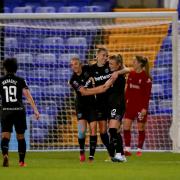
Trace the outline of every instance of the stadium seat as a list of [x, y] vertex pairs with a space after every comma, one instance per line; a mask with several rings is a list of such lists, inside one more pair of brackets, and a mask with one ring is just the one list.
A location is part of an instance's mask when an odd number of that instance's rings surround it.
[[153, 83], [160, 83], [164, 82], [163, 83], [167, 82], [171, 82], [172, 80], [172, 70], [171, 68], [161, 67], [157, 67], [159, 68], [154, 68], [151, 70], [151, 74], [153, 79]]
[[90, 4], [92, 0], [66, 0], [68, 6], [80, 6], [78, 7], [85, 6], [90, 5]]
[[26, 71], [27, 70], [23, 70], [19, 69], [18, 68], [17, 75], [24, 78], [27, 76]]
[[163, 85], [161, 84], [152, 84], [151, 97], [153, 99], [159, 99], [163, 97], [164, 93]]
[[81, 8], [81, 12], [103, 12], [103, 8], [104, 7], [100, 6], [96, 5], [98, 6], [84, 6]]
[[24, 64], [28, 63], [29, 64], [33, 64], [34, 63], [32, 54], [26, 53], [18, 53], [20, 54], [16, 54], [15, 57], [17, 58], [17, 62], [20, 63]]
[[167, 82], [163, 83], [164, 94], [164, 98], [167, 99], [171, 99], [172, 97], [172, 82]]
[[33, 11], [32, 12], [32, 7], [28, 6], [24, 6], [26, 7], [16, 7], [13, 9], [13, 13], [32, 13]]
[[71, 69], [69, 68], [62, 68], [58, 70], [57, 70], [53, 76], [52, 81], [66, 83], [68, 83], [69, 79], [70, 80], [72, 73]]
[[75, 6], [63, 6], [59, 8], [59, 12], [66, 13], [72, 13], [79, 12], [80, 11], [79, 7]]
[[172, 100], [170, 99], [162, 99], [164, 100], [159, 100], [159, 109], [160, 113], [164, 113], [171, 114], [172, 112]]
[[43, 51], [48, 52], [57, 53], [64, 52], [64, 39], [60, 37], [47, 37], [49, 38], [45, 38], [43, 42], [42, 49]]
[[35, 11], [37, 13], [55, 13], [56, 11], [54, 7], [50, 6], [45, 6], [47, 7], [37, 7]]
[[68, 38], [67, 41], [66, 49], [68, 50], [68, 53], [77, 53], [82, 55], [83, 54], [84, 56], [86, 49], [87, 51], [87, 42], [86, 38], [82, 37], [70, 37], [72, 38]]
[[172, 51], [172, 37], [171, 36], [167, 36], [163, 41], [162, 43], [161, 50], [164, 49], [166, 51]]
[[18, 48], [18, 42], [16, 38], [12, 37], [5, 37], [4, 42], [5, 50], [10, 50], [11, 49]]
[[155, 114], [156, 113], [157, 105], [155, 100], [151, 100], [149, 101], [149, 105], [148, 112], [151, 114]]
[[42, 91], [44, 90], [41, 86], [35, 85], [29, 85], [29, 88], [31, 93], [33, 97], [33, 98], [38, 99], [40, 99], [42, 95]]
[[160, 51], [158, 54], [154, 63], [155, 67], [167, 67], [172, 66], [172, 52], [171, 51], [167, 52], [169, 51], [165, 52], [167, 51]]
[[29, 50], [34, 52], [36, 50], [40, 48], [40, 43], [41, 45], [42, 41], [40, 38], [36, 37], [32, 37], [30, 38], [26, 38], [24, 41], [23, 47], [21, 48], [25, 48], [29, 49]]
[[69, 65], [70, 64], [70, 60], [74, 57], [78, 57], [79, 59], [79, 55], [74, 53], [70, 53], [68, 54], [64, 53], [60, 55], [58, 59], [58, 63], [62, 64], [63, 65]]
[[11, 11], [9, 7], [4, 7], [4, 13], [11, 13]]
[[56, 58], [55, 54], [49, 53], [40, 53], [40, 55], [39, 53], [35, 59], [36, 64], [37, 63], [44, 64], [56, 63]]

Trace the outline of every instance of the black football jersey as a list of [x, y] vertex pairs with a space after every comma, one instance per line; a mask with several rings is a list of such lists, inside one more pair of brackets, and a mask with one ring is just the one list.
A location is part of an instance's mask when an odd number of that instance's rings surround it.
[[[109, 63], [107, 62], [104, 66], [100, 67], [96, 64], [95, 64], [90, 67], [91, 77], [93, 77], [95, 84], [96, 87], [100, 85], [103, 85], [111, 76], [110, 68], [109, 67]], [[104, 93], [98, 94], [96, 95], [96, 99], [98, 104], [107, 103], [105, 102], [107, 98], [107, 96], [106, 98], [107, 94], [106, 92]]]
[[113, 84], [108, 90], [107, 93], [108, 95], [108, 99], [109, 103], [115, 103], [117, 100], [120, 104], [121, 103], [120, 101], [122, 101], [122, 103], [124, 103], [125, 95], [125, 86], [126, 82], [125, 77], [124, 75], [119, 75], [115, 82]]
[[13, 74], [8, 74], [0, 78], [0, 93], [2, 101], [2, 109], [5, 110], [18, 110], [24, 108], [23, 102], [22, 99], [22, 90], [25, 89], [23, 88], [28, 89], [28, 87], [24, 79]]
[[90, 70], [88, 65], [84, 65], [82, 68], [82, 72], [81, 75], [78, 76], [78, 75], [74, 73], [71, 78], [70, 81], [70, 85], [72, 86], [76, 93], [77, 97], [76, 100], [77, 98], [78, 103], [82, 104], [80, 105], [90, 106], [94, 104], [95, 100], [95, 96], [82, 96], [80, 92], [79, 91], [79, 90], [81, 87], [92, 88], [92, 83], [90, 79], [90, 74], [89, 70]]

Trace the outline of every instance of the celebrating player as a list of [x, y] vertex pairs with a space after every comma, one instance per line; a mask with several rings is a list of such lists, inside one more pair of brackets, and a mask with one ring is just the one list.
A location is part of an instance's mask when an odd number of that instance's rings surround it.
[[76, 92], [77, 95], [76, 100], [76, 109], [78, 120], [78, 138], [80, 149], [80, 161], [85, 161], [85, 139], [87, 126], [87, 122], [89, 123], [90, 127], [90, 156], [89, 160], [93, 160], [92, 157], [94, 157], [97, 142], [97, 138], [96, 131], [94, 128], [96, 128], [96, 117], [95, 102], [95, 98], [96, 97], [91, 94], [96, 94], [98, 93], [105, 92], [106, 89], [103, 86], [91, 89], [87, 89], [93, 87], [92, 84], [89, 71], [89, 66], [84, 65], [83, 67], [81, 64], [79, 58], [75, 57], [71, 59], [71, 68], [74, 73], [73, 74], [70, 81], [71, 86], [73, 87]]
[[130, 130], [134, 119], [137, 119], [137, 124], [139, 133], [138, 142], [138, 149], [136, 155], [141, 157], [142, 153], [142, 149], [145, 138], [145, 126], [147, 119], [147, 115], [148, 107], [150, 96], [152, 84], [151, 79], [149, 72], [149, 64], [147, 58], [140, 56], [136, 56], [133, 62], [133, 66], [134, 70], [130, 72], [129, 77], [128, 75], [126, 94], [126, 108], [124, 124], [123, 126], [124, 130], [125, 150], [125, 155], [130, 156], [131, 154], [130, 149], [131, 135]]
[[[118, 162], [122, 162], [126, 161], [126, 159], [124, 155], [123, 145], [123, 141], [121, 135], [119, 131], [122, 119], [124, 115], [125, 109], [125, 96], [124, 92], [126, 80], [125, 82], [125, 76], [123, 75], [119, 75], [117, 79], [113, 82], [113, 85], [109, 88], [107, 92], [108, 96], [108, 113], [109, 125], [110, 143], [111, 147], [116, 154], [113, 158], [112, 156], [112, 161]], [[120, 55], [114, 56], [116, 55], [109, 57], [109, 65], [111, 72], [117, 71], [123, 68], [123, 63], [122, 56]]]
[[23, 93], [32, 107], [33, 108], [36, 119], [39, 119], [39, 113], [26, 83], [24, 79], [17, 76], [15, 74], [17, 71], [18, 65], [17, 67], [17, 62], [15, 58], [9, 58], [4, 61], [3, 65], [5, 69], [6, 73], [6, 75], [5, 76], [0, 78], [0, 93], [2, 101], [2, 117], [1, 121], [2, 135], [1, 146], [3, 157], [3, 164], [4, 168], [9, 166], [8, 152], [8, 148], [11, 134], [13, 126], [14, 124], [16, 132], [18, 142], [19, 162], [19, 166], [26, 166], [26, 163], [24, 162], [26, 151], [26, 143], [24, 135], [26, 128], [27, 130], [25, 108], [22, 101], [22, 95]]

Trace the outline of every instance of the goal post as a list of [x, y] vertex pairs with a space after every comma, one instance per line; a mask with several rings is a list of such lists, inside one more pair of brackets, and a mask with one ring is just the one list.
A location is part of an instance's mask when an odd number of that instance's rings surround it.
[[[101, 47], [106, 47], [110, 55], [117, 54], [121, 54], [124, 60], [125, 65], [132, 66], [132, 60], [135, 55], [140, 55], [145, 56], [149, 59], [153, 80], [153, 84], [149, 109], [146, 138], [144, 149], [152, 151], [170, 151], [179, 152], [180, 148], [180, 122], [179, 105], [180, 99], [179, 95], [180, 91], [179, 82], [180, 80], [178, 54], [178, 25], [177, 12], [171, 12], [125, 12], [103, 13], [56, 13], [46, 14], [42, 13], [24, 14], [2, 14], [0, 15], [1, 67], [4, 58], [11, 57], [16, 57], [18, 61], [19, 67], [17, 74], [25, 78], [29, 86], [41, 114], [41, 121], [35, 121], [32, 111], [25, 101], [27, 112], [27, 120], [29, 129], [26, 136], [29, 150], [74, 150], [78, 149], [77, 133], [77, 121], [74, 103], [75, 93], [68, 84], [71, 74], [69, 63], [72, 57], [77, 56], [81, 59], [82, 63], [94, 62], [95, 58], [96, 50]], [[134, 123], [132, 133], [132, 149], [136, 148], [137, 131]], [[98, 149], [105, 149], [99, 137], [98, 139]], [[17, 148], [14, 137], [11, 142], [11, 149]], [[88, 148], [88, 136], [87, 132], [86, 144]], [[1, 69], [1, 75], [3, 74]]]

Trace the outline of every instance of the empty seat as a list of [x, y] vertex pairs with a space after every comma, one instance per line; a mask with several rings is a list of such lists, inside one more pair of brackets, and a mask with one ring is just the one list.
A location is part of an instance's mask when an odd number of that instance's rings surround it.
[[50, 6], [45, 6], [47, 7], [37, 7], [35, 11], [37, 13], [55, 13], [56, 11], [54, 7]]
[[32, 13], [33, 11], [32, 12], [32, 7], [28, 6], [24, 6], [26, 7], [16, 7], [13, 9], [13, 13]]
[[154, 65], [155, 63], [155, 67], [167, 67], [172, 66], [172, 52], [160, 51], [157, 56]]
[[4, 13], [10, 13], [11, 11], [9, 7], [4, 7]]
[[172, 70], [171, 68], [161, 67], [157, 67], [159, 68], [154, 68], [151, 70], [151, 74], [153, 78], [153, 82], [155, 83], [170, 82], [172, 81]]
[[152, 84], [151, 97], [154, 99], [158, 98], [162, 98], [163, 94], [164, 96], [164, 92], [163, 85], [161, 84]]
[[170, 99], [166, 99], [164, 100], [160, 100], [159, 103], [159, 109], [161, 113], [168, 113], [168, 114], [172, 113], [172, 100]]
[[171, 36], [167, 36], [163, 41], [162, 44], [161, 49], [164, 49], [166, 51], [172, 51], [172, 37]]
[[149, 102], [149, 106], [148, 111], [150, 114], [154, 114], [156, 112], [157, 106], [156, 101], [154, 100], [150, 100]]
[[81, 46], [86, 47], [87, 45], [87, 43], [86, 38], [80, 37], [71, 37], [73, 38], [68, 38], [67, 41], [67, 45], [70, 46], [78, 46], [76, 47]]
[[27, 74], [26, 75], [26, 70], [24, 70], [18, 69], [17, 74], [16, 72], [17, 76], [19, 76], [25, 78]]
[[63, 65], [64, 63], [64, 65], [68, 64], [69, 66], [70, 60], [74, 57], [80, 58], [79, 57], [79, 55], [74, 53], [68, 53], [70, 54], [65, 53], [63, 54], [61, 54], [58, 59], [58, 63], [61, 63]]
[[24, 64], [27, 63], [32, 63], [33, 65], [33, 58], [32, 54], [26, 53], [18, 53], [20, 54], [16, 54], [15, 57], [17, 58], [17, 62], [20, 63]]
[[36, 64], [37, 63], [44, 64], [49, 63], [47, 64], [52, 63], [56, 63], [56, 58], [55, 54], [49, 53], [40, 53], [40, 55], [39, 53], [35, 59]]
[[38, 99], [40, 99], [42, 95], [43, 88], [41, 86], [35, 85], [29, 85], [29, 88], [31, 93], [33, 97], [33, 98]]
[[4, 43], [5, 47], [5, 49], [14, 48], [18, 48], [18, 42], [16, 38], [12, 37], [5, 37]]
[[84, 6], [81, 8], [81, 12], [103, 12], [103, 7], [101, 6], [95, 5], [93, 6]]
[[73, 13], [78, 12], [80, 11], [79, 7], [75, 6], [63, 6], [59, 8], [59, 12], [68, 13], [72, 13], [75, 12]]
[[64, 43], [64, 39], [60, 37], [47, 37], [49, 38], [45, 38], [43, 41], [41, 48], [43, 52], [47, 52], [59, 54], [59, 53], [64, 52], [65, 48]]

